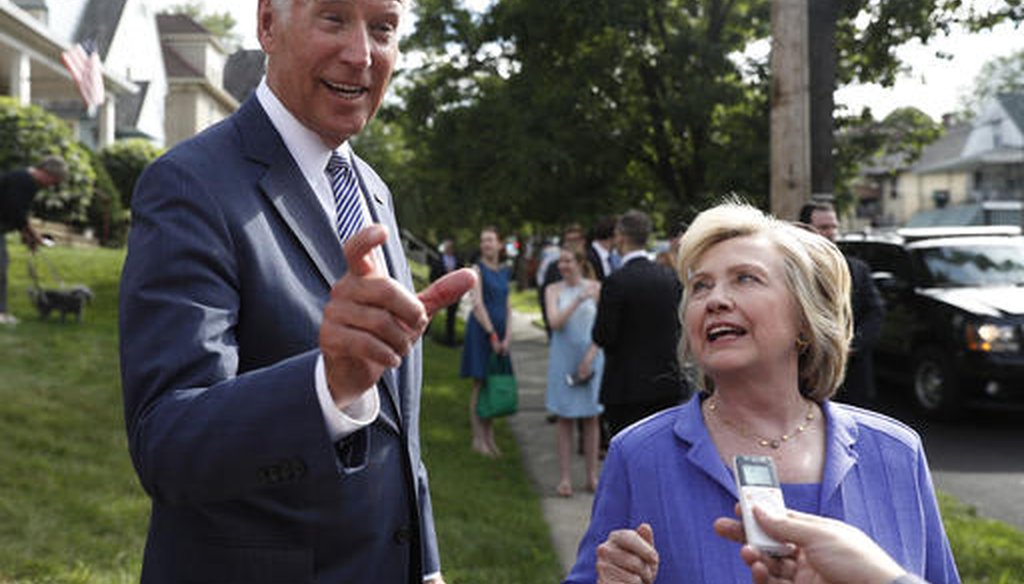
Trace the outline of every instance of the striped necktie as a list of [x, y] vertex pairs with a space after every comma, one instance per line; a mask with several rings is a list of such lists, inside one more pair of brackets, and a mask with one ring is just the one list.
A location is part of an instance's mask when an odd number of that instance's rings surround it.
[[349, 161], [336, 153], [332, 153], [326, 167], [326, 171], [334, 196], [337, 230], [341, 243], [345, 242], [365, 225], [364, 215], [357, 181]]

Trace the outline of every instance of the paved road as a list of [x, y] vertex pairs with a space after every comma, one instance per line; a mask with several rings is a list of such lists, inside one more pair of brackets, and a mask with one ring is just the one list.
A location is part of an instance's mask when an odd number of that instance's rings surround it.
[[[922, 436], [937, 487], [976, 507], [980, 515], [1001, 520], [1024, 530], [1024, 413], [1010, 414], [979, 413], [960, 423], [938, 423], [921, 420], [912, 415], [901, 399], [891, 399], [880, 409], [914, 427]], [[509, 419], [512, 430], [520, 445], [527, 470], [542, 496], [542, 509], [551, 530], [553, 544], [565, 571], [572, 567], [579, 541], [589, 521], [592, 497], [580, 488], [585, 479], [582, 458], [574, 455], [573, 476], [576, 493], [570, 500], [558, 497], [555, 492], [558, 480], [555, 427], [545, 421], [544, 395], [546, 386], [547, 346], [544, 332], [531, 325], [532, 316], [517, 314], [512, 317], [513, 335], [513, 361], [520, 384], [520, 411]]]

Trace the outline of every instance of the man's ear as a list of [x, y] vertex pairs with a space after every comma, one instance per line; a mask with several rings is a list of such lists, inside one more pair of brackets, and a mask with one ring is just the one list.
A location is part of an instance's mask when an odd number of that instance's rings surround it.
[[269, 54], [272, 50], [275, 36], [273, 26], [278, 17], [272, 5], [272, 0], [259, 0], [257, 20], [257, 37], [264, 52]]

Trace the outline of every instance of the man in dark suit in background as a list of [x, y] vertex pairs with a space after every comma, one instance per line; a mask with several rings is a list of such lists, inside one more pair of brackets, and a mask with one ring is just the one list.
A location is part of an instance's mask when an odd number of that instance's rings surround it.
[[622, 266], [603, 282], [593, 334], [593, 341], [604, 349], [606, 361], [600, 392], [601, 402], [605, 408], [604, 416], [612, 436], [632, 423], [658, 411], [679, 404], [690, 396], [690, 389], [682, 374], [677, 355], [677, 348], [681, 329], [678, 314], [682, 290], [678, 279], [672, 270], [649, 259], [644, 248], [652, 228], [650, 219], [645, 213], [633, 210], [619, 217], [615, 230], [616, 243], [622, 254]]
[[[851, 279], [851, 301], [854, 320], [854, 337], [851, 342], [849, 358], [844, 382], [838, 393], [838, 398], [845, 402], [866, 407], [873, 407], [878, 399], [874, 381], [873, 350], [880, 336], [885, 312], [881, 296], [873, 280], [870, 268], [864, 261], [844, 254], [850, 271]], [[813, 227], [823, 236], [834, 242], [839, 234], [839, 224], [834, 207], [828, 202], [811, 202], [802, 205], [799, 221]]]
[[[461, 263], [455, 252], [455, 247], [453, 239], [445, 239], [440, 246], [440, 253], [437, 258], [431, 260], [431, 264], [429, 278], [432, 283], [438, 280], [461, 267]], [[458, 309], [458, 303], [453, 303], [445, 309], [445, 330], [444, 345], [455, 346], [455, 333], [456, 317]]]
[[401, 245], [389, 190], [371, 168], [351, 151], [347, 140], [364, 128], [381, 103], [398, 55], [398, 30], [407, 6], [399, 0], [300, 1], [259, 0], [257, 34], [267, 56], [266, 79], [233, 116], [178, 146], [147, 168], [133, 196], [133, 222], [122, 280], [120, 322], [122, 377], [130, 452], [140, 481], [153, 504], [141, 578], [142, 583], [372, 582], [414, 584], [442, 582], [426, 472], [420, 457], [421, 336], [432, 312], [463, 294], [475, 282], [471, 270], [457, 271], [416, 296]]
[[613, 215], [599, 221], [592, 229], [590, 235], [590, 242], [586, 250], [587, 258], [593, 269], [597, 280], [603, 282], [613, 271], [619, 267], [619, 258], [614, 248], [614, 240], [616, 219]]

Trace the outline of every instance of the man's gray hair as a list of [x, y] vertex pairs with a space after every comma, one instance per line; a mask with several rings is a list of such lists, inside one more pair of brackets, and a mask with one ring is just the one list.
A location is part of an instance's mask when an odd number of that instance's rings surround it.
[[45, 172], [60, 182], [66, 180], [68, 176], [68, 166], [64, 159], [58, 156], [51, 155], [44, 158], [35, 166], [36, 169]]

